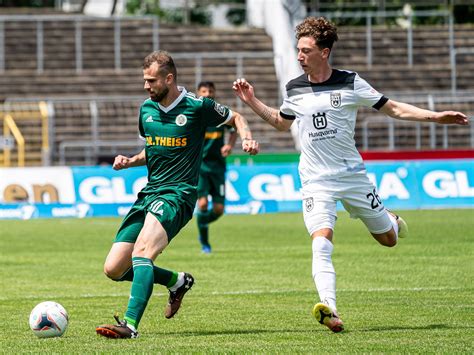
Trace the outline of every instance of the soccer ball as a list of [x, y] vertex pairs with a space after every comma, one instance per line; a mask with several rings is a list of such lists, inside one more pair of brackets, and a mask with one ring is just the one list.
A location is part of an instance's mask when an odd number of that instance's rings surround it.
[[58, 303], [50, 301], [38, 303], [31, 312], [29, 319], [29, 323], [30, 327], [36, 336], [40, 338], [59, 337], [66, 331], [68, 323], [68, 315], [64, 307]]

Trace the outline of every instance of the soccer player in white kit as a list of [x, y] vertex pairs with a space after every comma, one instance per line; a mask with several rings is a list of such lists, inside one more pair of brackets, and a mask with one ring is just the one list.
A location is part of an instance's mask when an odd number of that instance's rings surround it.
[[345, 328], [336, 310], [336, 276], [331, 257], [333, 250], [332, 236], [336, 220], [336, 202], [340, 201], [353, 218], [360, 218], [374, 238], [381, 244], [388, 247], [395, 246], [399, 237], [404, 237], [409, 232], [406, 223], [398, 216], [386, 210], [367, 174], [364, 164], [355, 144], [354, 130], [358, 106], [371, 107], [395, 119], [446, 124], [468, 125], [468, 119], [463, 113], [453, 111], [435, 112], [391, 100], [379, 93], [356, 73], [351, 71], [332, 69], [328, 61], [333, 44], [338, 38], [336, 26], [324, 18], [309, 17], [296, 27], [298, 60], [305, 73], [287, 83], [284, 101], [279, 110], [268, 107], [255, 97], [253, 87], [243, 78], [237, 79], [232, 86], [239, 98], [264, 120], [279, 130], [287, 130], [296, 121], [301, 147], [299, 170], [302, 187], [304, 223], [312, 239], [312, 274], [321, 301], [314, 306], [312, 312], [316, 319], [334, 332], [341, 332]]

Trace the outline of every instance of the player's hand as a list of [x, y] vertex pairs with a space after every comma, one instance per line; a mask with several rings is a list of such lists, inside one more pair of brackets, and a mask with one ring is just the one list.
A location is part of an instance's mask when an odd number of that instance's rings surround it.
[[437, 116], [435, 118], [436, 122], [440, 124], [450, 124], [467, 125], [469, 124], [469, 120], [468, 120], [467, 116], [460, 112], [452, 111], [442, 111], [444, 112], [439, 112]]
[[233, 82], [233, 89], [236, 94], [244, 103], [248, 103], [249, 102], [255, 97], [254, 94], [254, 90], [253, 86], [248, 83], [245, 78], [238, 78], [237, 80]]
[[257, 141], [252, 139], [243, 139], [242, 142], [242, 150], [250, 155], [254, 155], [258, 154], [259, 150], [259, 145]]
[[130, 165], [130, 158], [127, 157], [122, 155], [119, 155], [115, 157], [114, 161], [113, 166], [112, 166], [114, 170], [119, 170], [128, 168]]
[[228, 144], [224, 144], [221, 149], [221, 154], [223, 158], [224, 156], [224, 158], [230, 155], [232, 150], [232, 147]]

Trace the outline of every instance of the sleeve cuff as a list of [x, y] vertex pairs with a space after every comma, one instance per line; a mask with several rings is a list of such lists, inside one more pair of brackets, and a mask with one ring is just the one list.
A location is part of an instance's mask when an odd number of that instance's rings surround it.
[[377, 103], [372, 106], [374, 109], [379, 110], [383, 107], [388, 100], [388, 98], [384, 96], [382, 96]]
[[295, 116], [286, 114], [281, 111], [279, 111], [280, 116], [284, 119], [289, 120], [295, 120], [296, 117]]

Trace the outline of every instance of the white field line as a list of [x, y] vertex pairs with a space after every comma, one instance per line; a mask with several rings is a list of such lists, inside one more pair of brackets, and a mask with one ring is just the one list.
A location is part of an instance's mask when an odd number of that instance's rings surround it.
[[[357, 289], [338, 289], [337, 293], [344, 292], [371, 293], [396, 292], [434, 292], [457, 291], [467, 291], [473, 289], [469, 287], [418, 287], [416, 288], [379, 288]], [[78, 299], [87, 298], [128, 297], [130, 293], [125, 293], [121, 293], [87, 294], [81, 294], [73, 296], [69, 295], [31, 295], [20, 297], [8, 297], [0, 296], [0, 301], [9, 301], [33, 299]], [[217, 292], [192, 292], [193, 296], [202, 297], [207, 297], [210, 295], [216, 296], [239, 295], [254, 295], [277, 294], [315, 293], [316, 293], [316, 290], [305, 289], [307, 290], [249, 290]], [[154, 292], [153, 296], [160, 297], [167, 296], [169, 293], [158, 292]]]

